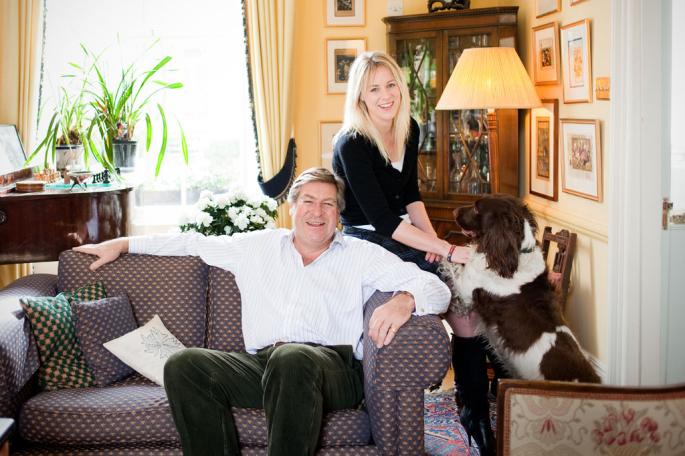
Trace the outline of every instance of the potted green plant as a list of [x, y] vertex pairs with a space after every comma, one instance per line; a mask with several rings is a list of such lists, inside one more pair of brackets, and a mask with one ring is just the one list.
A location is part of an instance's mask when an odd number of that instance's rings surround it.
[[[92, 61], [93, 80], [88, 90], [93, 116], [87, 134], [90, 148], [99, 152], [94, 140], [95, 132], [99, 136], [103, 149], [99, 156], [110, 166], [128, 168], [134, 166], [133, 159], [136, 153], [137, 143], [134, 139], [135, 130], [138, 122], [144, 117], [146, 126], [146, 152], [150, 148], [153, 132], [152, 118], [149, 112], [156, 95], [161, 91], [183, 88], [182, 82], [167, 83], [154, 78], [171, 60], [171, 56], [165, 56], [149, 69], [139, 70], [134, 62], [123, 69], [116, 84], [108, 83], [98, 57], [82, 46], [85, 53]], [[168, 124], [165, 111], [161, 104], [155, 102], [153, 111], [158, 113], [161, 124], [161, 144], [158, 153], [154, 176], [158, 176], [167, 147]], [[183, 159], [188, 164], [188, 148], [184, 132], [179, 122]]]
[[84, 85], [76, 94], [70, 94], [67, 88], [61, 86], [59, 90], [60, 95], [44, 136], [41, 141], [26, 161], [28, 164], [42, 149], [44, 153], [43, 166], [47, 168], [53, 164], [58, 171], [64, 172], [69, 169], [79, 170], [88, 165], [88, 160], [90, 153], [90, 148], [84, 142], [85, 133], [84, 124], [86, 120], [86, 105], [84, 99]]

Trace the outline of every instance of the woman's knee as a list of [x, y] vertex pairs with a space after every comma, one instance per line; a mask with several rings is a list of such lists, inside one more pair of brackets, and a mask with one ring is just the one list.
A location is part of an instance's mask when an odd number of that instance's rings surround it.
[[454, 334], [460, 337], [472, 337], [476, 335], [476, 331], [479, 321], [478, 315], [472, 312], [464, 316], [459, 316], [451, 311], [446, 314], [445, 319], [452, 329]]

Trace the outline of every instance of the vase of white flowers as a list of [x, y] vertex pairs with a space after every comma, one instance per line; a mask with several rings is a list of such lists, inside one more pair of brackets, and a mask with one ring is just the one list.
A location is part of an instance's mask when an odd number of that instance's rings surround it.
[[229, 235], [271, 228], [275, 228], [275, 219], [277, 215], [277, 202], [273, 199], [265, 196], [253, 198], [238, 190], [223, 194], [215, 194], [204, 190], [195, 206], [195, 211], [189, 215], [187, 222], [180, 225], [181, 232], [194, 231], [206, 235]]

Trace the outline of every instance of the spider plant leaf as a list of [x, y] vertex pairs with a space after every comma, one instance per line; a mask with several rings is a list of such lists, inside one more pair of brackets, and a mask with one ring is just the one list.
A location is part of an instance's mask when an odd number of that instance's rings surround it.
[[162, 162], [164, 158], [165, 153], [167, 144], [167, 126], [165, 114], [163, 109], [161, 105], [157, 104], [158, 109], [162, 120], [162, 142], [158, 156], [155, 172], [155, 176], [156, 178], [159, 174]]
[[189, 163], [188, 146], [185, 134], [180, 122], [177, 121], [180, 130], [181, 138], [181, 143], [183, 158], [186, 165]]
[[148, 152], [151, 144], [152, 132], [152, 126], [151, 119], [148, 113], [145, 114], [146, 128], [146, 152]]
[[48, 127], [46, 131], [46, 135], [42, 142], [38, 145], [24, 163], [25, 165], [29, 164], [43, 147], [47, 148], [46, 149], [45, 159], [44, 162], [46, 162], [49, 149], [49, 144], [50, 138], [54, 137], [56, 133], [56, 128], [54, 124], [58, 114], [56, 111], [51, 118]]

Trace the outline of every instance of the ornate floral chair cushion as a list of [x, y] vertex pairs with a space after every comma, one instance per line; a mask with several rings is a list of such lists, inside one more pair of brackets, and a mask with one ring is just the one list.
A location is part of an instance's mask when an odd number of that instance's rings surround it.
[[506, 456], [527, 455], [554, 455], [581, 456], [596, 454], [629, 456], [651, 454], [685, 455], [685, 384], [660, 388], [636, 388], [557, 382], [531, 382], [512, 380], [501, 380], [498, 395], [498, 454]]

